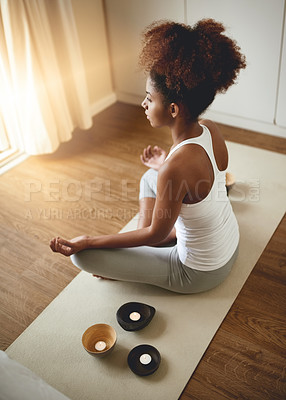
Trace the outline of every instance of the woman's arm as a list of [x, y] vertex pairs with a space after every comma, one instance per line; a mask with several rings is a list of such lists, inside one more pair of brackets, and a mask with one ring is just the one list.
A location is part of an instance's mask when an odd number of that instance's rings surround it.
[[80, 236], [69, 241], [62, 238], [55, 238], [50, 242], [50, 246], [53, 251], [61, 253], [68, 256], [82, 250], [92, 248], [123, 248], [147, 245], [152, 246], [161, 242], [171, 233], [180, 210], [184, 193], [179, 194], [180, 181], [177, 176], [176, 169], [169, 169], [167, 165], [163, 165], [158, 174], [157, 191], [157, 196], [153, 212], [151, 226], [129, 232], [110, 235], [98, 236]]
[[173, 228], [167, 237], [161, 241], [157, 243], [150, 245], [153, 247], [161, 247], [174, 246], [177, 242], [176, 230], [174, 226]]

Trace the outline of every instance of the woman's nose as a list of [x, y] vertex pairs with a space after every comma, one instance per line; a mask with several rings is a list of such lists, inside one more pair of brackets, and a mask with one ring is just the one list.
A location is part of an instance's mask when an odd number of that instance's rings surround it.
[[146, 99], [145, 97], [141, 104], [141, 106], [145, 109], [147, 109], [147, 106]]

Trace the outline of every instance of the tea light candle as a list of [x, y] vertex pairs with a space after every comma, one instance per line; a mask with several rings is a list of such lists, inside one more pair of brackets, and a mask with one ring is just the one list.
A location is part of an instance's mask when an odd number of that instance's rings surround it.
[[145, 365], [149, 364], [151, 362], [152, 358], [149, 354], [145, 353], [147, 354], [142, 354], [139, 359], [142, 364]]
[[131, 314], [130, 312], [129, 318], [133, 321], [138, 321], [141, 317], [140, 313], [136, 312], [132, 312]]
[[96, 341], [95, 348], [97, 351], [101, 351], [105, 350], [105, 349], [107, 346], [105, 342], [103, 341], [98, 341], [97, 343]]

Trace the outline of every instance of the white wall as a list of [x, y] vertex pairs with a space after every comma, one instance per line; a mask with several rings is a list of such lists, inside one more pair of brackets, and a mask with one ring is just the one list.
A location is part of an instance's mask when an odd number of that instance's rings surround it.
[[206, 0], [187, 0], [187, 22], [192, 25], [199, 19], [211, 17], [224, 23], [227, 28], [227, 33], [237, 41], [247, 59], [247, 68], [241, 72], [237, 85], [231, 87], [226, 94], [218, 95], [211, 107], [208, 115], [222, 122], [228, 120], [232, 124], [247, 128], [259, 130], [263, 124], [267, 134], [271, 124], [272, 132], [278, 135], [283, 133], [275, 123], [276, 115], [277, 87], [278, 87], [281, 43], [281, 35], [283, 28], [283, 22], [284, 0], [239, 0], [218, 0], [214, 1]]
[[282, 126], [286, 128], [286, 28], [284, 25], [284, 33], [283, 42], [282, 53], [281, 62], [280, 75], [279, 84], [278, 95], [277, 104], [276, 121], [277, 125]]
[[268, 123], [273, 123], [275, 116], [276, 97], [279, 68], [281, 36], [283, 17], [283, 0], [239, 0], [217, 0], [213, 1], [205, 0], [188, 0], [187, 17], [188, 23], [192, 25], [198, 20], [211, 17], [224, 23], [227, 28], [227, 33], [237, 41], [247, 59], [247, 68], [241, 72], [237, 85], [231, 87], [226, 94], [218, 96], [212, 106], [211, 110]]
[[105, 18], [102, 0], [72, 0], [72, 4], [78, 32], [85, 70], [88, 87], [89, 100], [91, 108], [92, 114], [96, 114], [117, 100], [114, 92], [112, 80], [106, 29]]
[[149, 24], [158, 19], [170, 19], [179, 22], [184, 22], [184, 0], [178, 0], [174, 1], [164, 0], [105, 0], [109, 38], [112, 61], [112, 68], [117, 99], [138, 104], [138, 97], [143, 98], [145, 95], [145, 76], [138, 70], [138, 57], [140, 49], [141, 33]]
[[[218, 96], [206, 116], [223, 123], [265, 133], [286, 137], [286, 126], [281, 117], [281, 110], [286, 110], [286, 105], [284, 88], [285, 82], [281, 76], [286, 77], [286, 69], [280, 71], [281, 50], [283, 26], [283, 17], [285, 0], [215, 0], [121, 0], [105, 0], [109, 41], [112, 59], [112, 69], [116, 95], [119, 100], [139, 104], [145, 91], [145, 77], [138, 69], [137, 65], [140, 48], [140, 35], [143, 29], [154, 20], [167, 19], [192, 24], [202, 18], [207, 17], [213, 18], [224, 23], [227, 28], [227, 32], [237, 41], [247, 58], [248, 65], [246, 70], [241, 72], [237, 85], [233, 86], [226, 94]], [[278, 85], [280, 81], [279, 100], [278, 98]], [[280, 127], [276, 122], [282, 123]]]

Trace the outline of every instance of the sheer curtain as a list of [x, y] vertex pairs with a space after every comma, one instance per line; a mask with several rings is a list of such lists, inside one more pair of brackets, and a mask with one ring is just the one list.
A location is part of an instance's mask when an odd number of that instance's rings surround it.
[[83, 129], [89, 128], [92, 123], [85, 74], [71, 1], [67, 0], [0, 0], [0, 120], [2, 136], [2, 141], [8, 139], [14, 147], [32, 155], [53, 152], [61, 142], [70, 140], [73, 129], [78, 126]]

